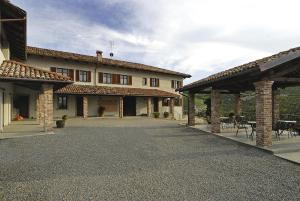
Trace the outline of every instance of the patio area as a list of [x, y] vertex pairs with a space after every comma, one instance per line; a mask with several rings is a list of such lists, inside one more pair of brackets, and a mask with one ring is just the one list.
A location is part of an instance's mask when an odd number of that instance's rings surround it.
[[[282, 158], [295, 162], [300, 164], [300, 137], [299, 135], [293, 136], [288, 136], [288, 134], [286, 131], [281, 135], [280, 139], [276, 137], [276, 134], [274, 130], [272, 133], [272, 137], [273, 145], [270, 147], [266, 147], [262, 149], [272, 152], [275, 155]], [[245, 130], [239, 130], [238, 135], [236, 135], [237, 128], [222, 128], [221, 126], [221, 132], [215, 134], [218, 136], [235, 141], [241, 143], [248, 145], [255, 146], [256, 146], [256, 136], [254, 132], [253, 139], [252, 139], [250, 135], [251, 131], [251, 126], [249, 125], [248, 124], [247, 129], [248, 137]], [[198, 124], [194, 126], [191, 127], [210, 133], [211, 133], [211, 125], [209, 124]]]
[[52, 133], [54, 132], [44, 132], [44, 127], [40, 125], [38, 121], [34, 119], [23, 119], [25, 120], [17, 121], [12, 121], [10, 125], [6, 126], [2, 133], [1, 131], [0, 134], [0, 139], [12, 138], [21, 137], [33, 136], [39, 135], [43, 135]]

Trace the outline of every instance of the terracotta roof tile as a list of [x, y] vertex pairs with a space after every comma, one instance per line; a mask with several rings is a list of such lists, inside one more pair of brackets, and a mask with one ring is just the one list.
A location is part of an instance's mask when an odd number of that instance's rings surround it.
[[164, 91], [156, 89], [151, 89], [133, 88], [117, 87], [97, 86], [81, 85], [74, 84], [66, 86], [63, 88], [59, 89], [54, 93], [61, 94], [76, 94], [85, 95], [83, 94], [90, 95], [102, 95], [121, 96], [133, 96], [154, 97], [178, 97], [179, 95], [177, 94]]
[[[86, 62], [93, 63], [98, 63], [97, 57], [95, 56], [84, 55], [80, 54], [67, 52], [41, 48], [27, 46], [27, 54], [31, 55], [46, 56], [50, 57], [66, 59], [70, 60]], [[191, 77], [190, 75], [178, 72], [165, 69], [147, 65], [136, 63], [118, 60], [113, 59], [103, 58], [101, 64], [106, 65], [115, 66], [123, 68], [134, 69], [138, 70], [149, 71], [158, 73], [162, 73], [166, 74], [175, 75], [181, 76], [185, 78]]]
[[260, 70], [260, 66], [261, 66], [267, 63], [277, 60], [281, 58], [297, 51], [300, 51], [300, 47], [298, 47], [292, 49], [275, 54], [271, 56], [267, 57], [251, 62], [232, 68], [218, 73], [212, 75], [205, 78], [192, 83], [184, 86], [183, 88], [179, 89], [179, 91], [183, 91], [191, 88], [196, 87], [207, 84], [212, 82], [221, 80], [221, 79], [233, 77], [238, 74], [241, 73], [245, 72], [249, 70]]
[[25, 64], [19, 62], [8, 60], [6, 60], [1, 64], [0, 69], [0, 79], [20, 79], [25, 80], [46, 81], [68, 82], [72, 83], [72, 82], [69, 77], [66, 77], [53, 72], [29, 66]]

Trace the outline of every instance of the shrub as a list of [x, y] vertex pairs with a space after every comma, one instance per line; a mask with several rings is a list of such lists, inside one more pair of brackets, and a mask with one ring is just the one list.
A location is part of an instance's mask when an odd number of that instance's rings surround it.
[[160, 114], [159, 112], [155, 112], [153, 113], [154, 117], [155, 118], [159, 118]]

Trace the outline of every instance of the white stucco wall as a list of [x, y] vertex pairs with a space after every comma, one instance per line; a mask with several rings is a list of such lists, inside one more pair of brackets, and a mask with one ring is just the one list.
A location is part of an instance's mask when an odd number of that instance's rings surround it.
[[136, 100], [136, 115], [138, 116], [143, 114], [147, 114], [147, 98], [141, 97], [137, 97]]
[[[174, 80], [183, 81], [182, 77], [175, 75], [169, 75], [160, 73], [140, 71], [136, 70], [122, 68], [109, 66], [101, 66], [96, 68], [96, 64], [91, 64], [80, 62], [69, 61], [60, 59], [54, 59], [46, 57], [34, 56], [30, 55], [26, 63], [32, 66], [45, 69], [50, 71], [50, 67], [58, 67], [70, 69], [78, 70], [82, 70], [91, 71], [91, 82], [77, 82], [74, 84], [87, 85], [107, 86], [112, 87], [128, 87], [137, 88], [156, 89], [161, 90], [178, 94], [175, 90], [171, 88], [171, 81]], [[132, 85], [127, 85], [105, 84], [98, 83], [98, 72], [117, 74], [130, 75], [132, 76]], [[119, 116], [118, 108], [119, 109], [118, 103], [119, 105], [118, 97], [90, 96], [89, 99], [89, 116], [98, 116], [98, 110], [101, 100], [111, 99], [116, 104], [117, 112], [109, 112], [105, 111], [104, 116]], [[76, 116], [76, 100], [75, 96], [69, 96], [68, 101], [68, 110], [58, 110], [56, 104], [56, 96], [54, 99], [54, 117], [60, 117], [65, 114], [71, 117]], [[147, 99], [143, 98], [137, 97], [136, 111], [137, 115], [146, 114], [147, 112]], [[158, 78], [160, 86], [158, 87], [150, 87], [150, 78]], [[182, 116], [182, 107], [175, 107], [175, 118], [177, 119]], [[162, 107], [162, 100], [160, 97], [159, 105], [159, 109], [161, 112], [161, 117], [163, 117], [163, 112], [168, 111], [169, 113], [169, 108]], [[142, 78], [147, 78], [147, 86], [142, 85]], [[151, 107], [153, 109], [153, 103]]]
[[0, 105], [1, 109], [0, 114], [0, 125], [5, 126], [9, 125], [11, 123], [12, 115], [11, 113], [12, 109], [12, 98], [11, 98], [13, 91], [13, 87], [11, 83], [7, 83], [1, 82], [0, 89], [1, 97]]
[[68, 101], [68, 109], [66, 110], [62, 109], [58, 109], [57, 100], [57, 95], [54, 94], [53, 105], [54, 111], [53, 109], [54, 117], [55, 118], [61, 119], [63, 115], [67, 115], [69, 117], [75, 117], [76, 115], [76, 96], [72, 95], [68, 95], [67, 97]]

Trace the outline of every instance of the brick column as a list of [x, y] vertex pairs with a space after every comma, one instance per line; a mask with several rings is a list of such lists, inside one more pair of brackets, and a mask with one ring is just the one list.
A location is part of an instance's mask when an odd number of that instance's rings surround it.
[[147, 116], [150, 117], [151, 117], [151, 97], [148, 97], [147, 102]]
[[44, 98], [44, 94], [42, 90], [42, 88], [39, 94], [39, 110], [36, 112], [38, 112], [39, 124], [42, 126], [44, 126], [44, 104], [45, 100]]
[[119, 117], [122, 118], [123, 118], [123, 97], [120, 97], [119, 100]]
[[280, 91], [278, 90], [273, 90], [273, 101], [272, 99], [273, 103], [273, 128], [275, 128], [277, 122], [280, 118]]
[[174, 98], [170, 98], [170, 118], [173, 119], [174, 119]]
[[188, 101], [188, 125], [190, 126], [194, 126], [195, 124], [195, 93], [191, 92], [189, 92]]
[[211, 92], [211, 122], [212, 126], [211, 129], [212, 133], [220, 133], [220, 111], [221, 99], [221, 95], [219, 90], [214, 90], [214, 88]]
[[40, 106], [44, 107], [41, 110], [42, 117], [41, 118], [42, 121], [41, 122], [44, 128], [44, 130], [45, 132], [53, 130], [53, 87], [52, 85], [44, 84], [42, 86], [42, 99], [40, 103]]
[[88, 96], [83, 96], [83, 118], [88, 118]]
[[254, 83], [256, 91], [256, 124], [257, 122], [256, 129], [257, 136], [256, 139], [256, 145], [261, 146], [268, 146], [266, 147], [272, 146], [272, 89], [273, 81], [260, 81], [255, 83]]
[[234, 105], [235, 108], [234, 109], [235, 115], [240, 115], [241, 113], [241, 98], [240, 94], [235, 94], [235, 107]]

